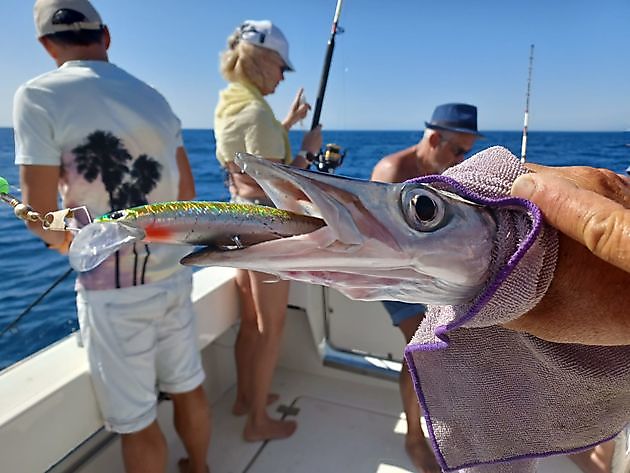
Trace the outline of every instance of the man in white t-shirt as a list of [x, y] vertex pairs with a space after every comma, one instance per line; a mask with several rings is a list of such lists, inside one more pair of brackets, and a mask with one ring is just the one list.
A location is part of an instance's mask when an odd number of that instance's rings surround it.
[[[17, 90], [14, 101], [15, 161], [20, 167], [23, 202], [40, 212], [56, 210], [59, 191], [64, 209], [86, 205], [92, 216], [152, 202], [193, 199], [195, 194], [194, 183], [181, 135], [181, 124], [166, 101], [157, 91], [108, 61], [109, 32], [89, 0], [36, 0], [34, 11], [38, 39], [57, 64], [57, 69], [30, 80]], [[210, 433], [209, 408], [202, 384], [205, 377], [201, 363], [190, 295], [192, 276], [190, 271], [178, 264], [182, 251], [169, 245], [153, 246], [139, 243], [118, 252], [92, 271], [80, 274], [77, 279], [77, 312], [95, 389], [106, 427], [121, 434], [124, 463], [127, 472], [163, 472], [166, 468], [166, 442], [156, 420], [158, 390], [169, 394], [174, 403], [175, 422], [189, 457], [180, 461], [180, 471], [205, 473]], [[46, 231], [32, 222], [28, 227], [50, 247], [65, 253], [72, 237], [70, 233]]]

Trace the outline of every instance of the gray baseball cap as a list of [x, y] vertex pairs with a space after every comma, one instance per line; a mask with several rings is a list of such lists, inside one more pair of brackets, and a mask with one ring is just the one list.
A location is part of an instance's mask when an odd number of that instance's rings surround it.
[[[90, 30], [100, 30], [103, 26], [100, 15], [88, 0], [36, 0], [34, 7], [34, 18], [37, 38], [47, 35], [59, 32], [69, 31]], [[73, 10], [85, 17], [78, 21], [71, 23], [66, 23], [56, 22], [55, 17], [60, 10]]]

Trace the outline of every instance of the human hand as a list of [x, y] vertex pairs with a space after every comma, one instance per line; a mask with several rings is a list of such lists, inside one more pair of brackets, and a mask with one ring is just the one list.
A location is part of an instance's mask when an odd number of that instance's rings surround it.
[[63, 255], [66, 255], [68, 252], [74, 236], [72, 232], [68, 231], [60, 232], [52, 231], [47, 232], [50, 237], [46, 240], [43, 241], [47, 248], [54, 250], [58, 252]]
[[313, 154], [318, 154], [321, 148], [323, 143], [323, 139], [321, 129], [321, 125], [319, 125], [312, 130], [311, 130], [304, 135], [301, 146], [301, 149], [309, 152]]
[[554, 168], [536, 165], [527, 165], [533, 173], [518, 178], [512, 188], [512, 195], [528, 199], [538, 205], [550, 225], [560, 230], [558, 260], [553, 280], [543, 299], [527, 314], [506, 324], [506, 328], [526, 332], [543, 339], [556, 342], [601, 345], [630, 345], [630, 319], [627, 315], [630, 299], [627, 290], [630, 284], [630, 180], [611, 171], [586, 167]]
[[304, 119], [311, 108], [310, 104], [305, 100], [304, 95], [304, 89], [300, 88], [297, 93], [291, 105], [288, 113], [286, 117], [282, 122], [284, 127], [288, 130], [299, 121]]
[[596, 255], [606, 261], [630, 273], [630, 180], [609, 170], [581, 167], [554, 168], [536, 165], [528, 165], [534, 173], [522, 176], [513, 185], [512, 194], [530, 200], [539, 206], [549, 223], [568, 236], [583, 244]]

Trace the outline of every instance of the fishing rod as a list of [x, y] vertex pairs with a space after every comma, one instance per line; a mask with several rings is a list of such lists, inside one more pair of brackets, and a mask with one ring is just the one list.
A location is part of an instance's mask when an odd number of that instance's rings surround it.
[[521, 163], [524, 163], [526, 160], [527, 136], [528, 128], [529, 106], [530, 96], [531, 82], [533, 62], [534, 48], [534, 44], [531, 44], [530, 47], [529, 65], [528, 72], [528, 80], [527, 84], [526, 101], [524, 116], [524, 121], [522, 141], [521, 154]]
[[[331, 33], [328, 42], [319, 88], [312, 119], [311, 130], [314, 130], [319, 124], [323, 102], [328, 80], [333, 53], [335, 45], [335, 38], [337, 34], [343, 33], [343, 28], [338, 26], [343, 0], [337, 0], [337, 2], [332, 24]], [[317, 167], [320, 171], [332, 173], [336, 167], [340, 166], [345, 156], [345, 152], [341, 152], [341, 148], [334, 144], [327, 144], [325, 150], [319, 153], [314, 162]]]

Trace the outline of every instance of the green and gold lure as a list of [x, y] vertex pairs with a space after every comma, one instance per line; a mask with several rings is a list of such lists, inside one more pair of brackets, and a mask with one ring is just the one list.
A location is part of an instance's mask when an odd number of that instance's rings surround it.
[[73, 240], [69, 253], [70, 265], [79, 272], [91, 270], [124, 245], [135, 242], [177, 244], [213, 247], [219, 250], [231, 250], [243, 248], [262, 242], [311, 232], [325, 225], [320, 219], [270, 207], [219, 202], [185, 201], [157, 203], [111, 212], [96, 219], [82, 229]]

